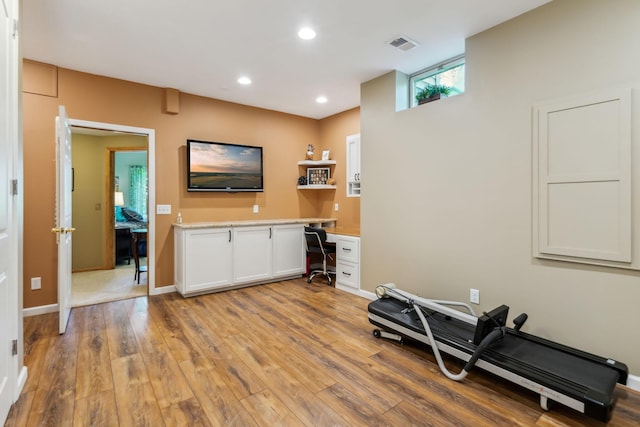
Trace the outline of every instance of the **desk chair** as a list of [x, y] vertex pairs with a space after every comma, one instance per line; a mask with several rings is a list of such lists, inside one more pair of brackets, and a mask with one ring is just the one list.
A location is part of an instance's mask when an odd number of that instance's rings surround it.
[[307, 253], [307, 257], [313, 254], [318, 254], [322, 256], [322, 269], [312, 269], [309, 273], [308, 283], [311, 283], [314, 277], [319, 274], [327, 277], [329, 285], [332, 285], [332, 281], [331, 274], [335, 275], [335, 269], [328, 269], [327, 264], [327, 258], [334, 259], [333, 255], [336, 253], [336, 249], [335, 244], [326, 243], [327, 236], [326, 231], [320, 228], [311, 227], [305, 226], [305, 240]]

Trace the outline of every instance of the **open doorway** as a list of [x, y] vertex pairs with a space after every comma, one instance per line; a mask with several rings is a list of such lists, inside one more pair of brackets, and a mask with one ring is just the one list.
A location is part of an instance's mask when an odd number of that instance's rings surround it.
[[[149, 173], [152, 168], [150, 144], [153, 135], [102, 128], [107, 127], [121, 128], [116, 125], [106, 125], [98, 127], [72, 126], [73, 189], [72, 194], [73, 220], [76, 230], [73, 236], [71, 306], [79, 306], [129, 298], [148, 294], [153, 285], [146, 266], [154, 245], [148, 245], [147, 240], [152, 241], [153, 232], [152, 217], [149, 211], [153, 186]], [[133, 231], [139, 236], [144, 236], [144, 242], [139, 242], [133, 249]], [[138, 254], [137, 263], [133, 256], [134, 252]]]

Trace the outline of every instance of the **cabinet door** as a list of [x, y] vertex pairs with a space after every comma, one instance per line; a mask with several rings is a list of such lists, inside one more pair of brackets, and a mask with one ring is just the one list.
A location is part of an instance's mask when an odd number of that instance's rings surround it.
[[273, 227], [273, 277], [280, 277], [304, 273], [305, 269], [305, 256], [303, 236], [304, 226], [296, 224], [291, 225], [282, 225]]
[[273, 231], [272, 227], [261, 227], [240, 227], [234, 228], [233, 235], [234, 233], [233, 246], [234, 284], [238, 284], [264, 280], [269, 279], [272, 275], [272, 243]]
[[215, 229], [189, 230], [184, 233], [184, 255], [183, 259], [184, 267], [184, 289], [186, 293], [207, 290], [232, 284], [232, 252], [231, 229], [227, 228]]
[[347, 196], [351, 197], [360, 196], [360, 183], [361, 179], [360, 162], [360, 134], [347, 136], [346, 142], [347, 146]]

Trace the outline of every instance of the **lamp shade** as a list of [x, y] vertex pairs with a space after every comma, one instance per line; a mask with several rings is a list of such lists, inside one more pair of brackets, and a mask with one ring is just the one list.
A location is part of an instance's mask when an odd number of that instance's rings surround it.
[[114, 205], [117, 206], [124, 206], [124, 199], [123, 192], [115, 192], [114, 201]]

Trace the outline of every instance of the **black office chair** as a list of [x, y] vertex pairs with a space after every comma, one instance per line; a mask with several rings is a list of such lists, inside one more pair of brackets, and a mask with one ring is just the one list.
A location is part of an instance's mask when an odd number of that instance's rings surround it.
[[140, 277], [141, 273], [148, 273], [148, 269], [147, 265], [141, 265], [140, 258], [147, 257], [147, 233], [146, 229], [144, 230], [134, 230], [132, 233], [132, 251], [135, 265], [135, 269], [134, 280], [137, 280], [137, 284], [140, 284]]
[[329, 285], [332, 285], [333, 279], [332, 281], [331, 274], [335, 275], [335, 269], [332, 269], [327, 266], [327, 258], [334, 259], [333, 255], [336, 253], [336, 249], [335, 244], [328, 244], [326, 241], [327, 236], [326, 231], [320, 228], [311, 227], [305, 226], [305, 239], [307, 254], [309, 257], [316, 253], [322, 257], [322, 269], [310, 269], [308, 280], [308, 283], [311, 283], [314, 277], [319, 274], [327, 277]]

